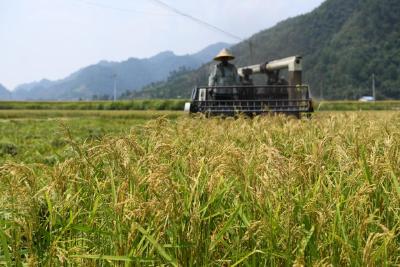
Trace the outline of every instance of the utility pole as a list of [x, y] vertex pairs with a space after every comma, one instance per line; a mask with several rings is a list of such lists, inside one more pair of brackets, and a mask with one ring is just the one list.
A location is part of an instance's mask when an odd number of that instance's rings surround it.
[[321, 81], [320, 92], [320, 100], [322, 101], [324, 99], [323, 92], [324, 83], [325, 82]]
[[114, 83], [113, 94], [113, 100], [115, 103], [117, 96], [117, 75], [115, 74], [113, 74]]
[[375, 74], [372, 74], [372, 88], [373, 98], [375, 102], [376, 100], [376, 94], [375, 79]]
[[254, 64], [254, 55], [253, 44], [250, 38], [249, 39], [249, 46], [250, 60], [250, 64]]

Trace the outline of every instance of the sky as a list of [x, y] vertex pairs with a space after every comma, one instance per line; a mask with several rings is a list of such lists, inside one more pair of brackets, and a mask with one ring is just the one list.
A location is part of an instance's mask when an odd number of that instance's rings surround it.
[[[11, 90], [20, 84], [40, 80], [44, 78], [52, 80], [63, 78], [83, 67], [103, 60], [114, 61], [122, 61], [132, 57], [143, 58], [152, 56], [162, 51], [171, 50], [177, 54], [194, 53], [213, 43], [220, 42], [236, 43], [238, 40], [179, 15], [161, 5], [155, 0], [0, 0], [0, 83]], [[324, 0], [192, 0], [160, 0], [186, 14], [196, 17], [240, 38], [245, 39], [258, 32], [273, 26], [284, 19], [309, 12], [321, 4]]]

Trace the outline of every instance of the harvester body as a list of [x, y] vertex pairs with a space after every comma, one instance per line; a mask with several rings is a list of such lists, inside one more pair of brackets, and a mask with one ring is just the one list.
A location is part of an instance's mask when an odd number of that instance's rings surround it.
[[[296, 56], [261, 64], [243, 67], [238, 69], [238, 75], [240, 76], [241, 84], [233, 86], [207, 86], [197, 87], [193, 89], [191, 97], [191, 102], [185, 105], [185, 110], [191, 113], [203, 113], [207, 115], [215, 115], [232, 116], [240, 114], [250, 115], [258, 115], [268, 113], [281, 113], [294, 115], [298, 117], [303, 113], [308, 113], [313, 112], [312, 101], [310, 94], [309, 86], [302, 84], [302, 70], [301, 57]], [[254, 74], [263, 74], [267, 77], [265, 84], [259, 85], [254, 85], [252, 79]], [[280, 77], [280, 70], [287, 70], [287, 79]]]

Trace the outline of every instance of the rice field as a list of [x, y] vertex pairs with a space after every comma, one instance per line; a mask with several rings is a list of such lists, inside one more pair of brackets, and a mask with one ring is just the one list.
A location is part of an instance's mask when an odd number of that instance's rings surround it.
[[[178, 115], [144, 119], [129, 117], [73, 117], [50, 120], [38, 117], [30, 120], [4, 117], [0, 121], [2, 136], [18, 147], [31, 151], [43, 149], [43, 156], [52, 155], [51, 149], [39, 146], [48, 144], [56, 137], [65, 141], [56, 151], [62, 156], [50, 163], [30, 154], [30, 160], [18, 154], [0, 155], [0, 265], [11, 266], [298, 266], [400, 266], [400, 112], [383, 112], [317, 112], [312, 119], [299, 120], [283, 116], [231, 119], [192, 117]], [[25, 147], [25, 138], [12, 137], [33, 132], [44, 144], [37, 142]], [[88, 129], [102, 128], [103, 133], [95, 138], [87, 137]], [[60, 131], [47, 131], [39, 129], [57, 129], [61, 127]]]

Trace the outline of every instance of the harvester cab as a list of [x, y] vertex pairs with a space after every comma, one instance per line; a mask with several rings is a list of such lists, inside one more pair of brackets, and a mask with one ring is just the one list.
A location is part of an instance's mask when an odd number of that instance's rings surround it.
[[[185, 104], [185, 111], [192, 113], [203, 113], [207, 115], [211, 115], [234, 116], [239, 114], [243, 114], [251, 116], [269, 113], [281, 113], [298, 116], [313, 112], [312, 100], [310, 96], [309, 86], [302, 83], [302, 57], [298, 56], [294, 56], [261, 64], [242, 67], [238, 69], [238, 74], [240, 78], [240, 84], [233, 86], [207, 86], [197, 87], [193, 89], [190, 102]], [[267, 75], [264, 84], [255, 85], [253, 81], [253, 75], [261, 75]], [[287, 79], [280, 76], [282, 71], [287, 71]]]

